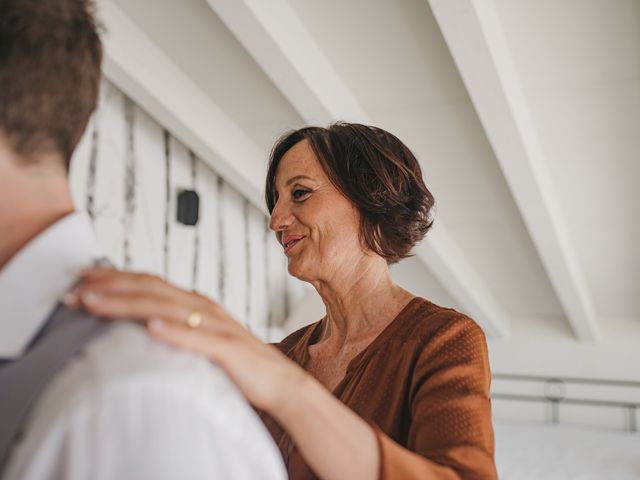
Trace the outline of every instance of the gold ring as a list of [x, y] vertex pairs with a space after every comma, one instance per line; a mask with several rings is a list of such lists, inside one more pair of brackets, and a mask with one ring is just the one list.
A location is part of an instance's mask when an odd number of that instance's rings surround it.
[[186, 322], [188, 326], [194, 329], [198, 328], [201, 325], [202, 321], [202, 315], [197, 311], [191, 311], [188, 317]]

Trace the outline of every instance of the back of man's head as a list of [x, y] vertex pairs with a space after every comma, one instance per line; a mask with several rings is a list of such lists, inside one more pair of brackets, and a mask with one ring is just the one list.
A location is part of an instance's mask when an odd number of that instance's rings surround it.
[[98, 96], [102, 50], [92, 0], [0, 0], [0, 135], [21, 161], [36, 162], [41, 155], [61, 157], [67, 171], [73, 151], [81, 137], [96, 105]]

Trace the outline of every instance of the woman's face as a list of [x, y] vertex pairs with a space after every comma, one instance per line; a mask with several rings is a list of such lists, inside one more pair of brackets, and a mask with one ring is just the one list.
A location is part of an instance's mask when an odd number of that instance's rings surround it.
[[282, 158], [277, 168], [275, 177], [276, 203], [271, 215], [270, 228], [274, 230], [288, 260], [288, 269], [290, 274], [304, 281], [330, 281], [339, 270], [354, 266], [365, 253], [359, 238], [359, 215], [356, 207], [333, 186], [324, 172], [308, 141], [303, 140], [291, 148]]

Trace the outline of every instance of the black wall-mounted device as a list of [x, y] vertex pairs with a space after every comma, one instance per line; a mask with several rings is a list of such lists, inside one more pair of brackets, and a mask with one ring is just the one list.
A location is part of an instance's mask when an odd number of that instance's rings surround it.
[[193, 226], [197, 224], [199, 216], [199, 197], [196, 191], [192, 190], [182, 190], [178, 193], [177, 204], [177, 221], [185, 225]]

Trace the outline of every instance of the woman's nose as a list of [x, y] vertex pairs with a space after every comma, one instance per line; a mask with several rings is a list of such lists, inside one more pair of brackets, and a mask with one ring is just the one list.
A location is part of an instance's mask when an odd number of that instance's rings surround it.
[[271, 213], [270, 221], [269, 225], [270, 229], [276, 232], [282, 231], [288, 228], [292, 223], [293, 217], [289, 208], [282, 202], [280, 203], [276, 203]]

